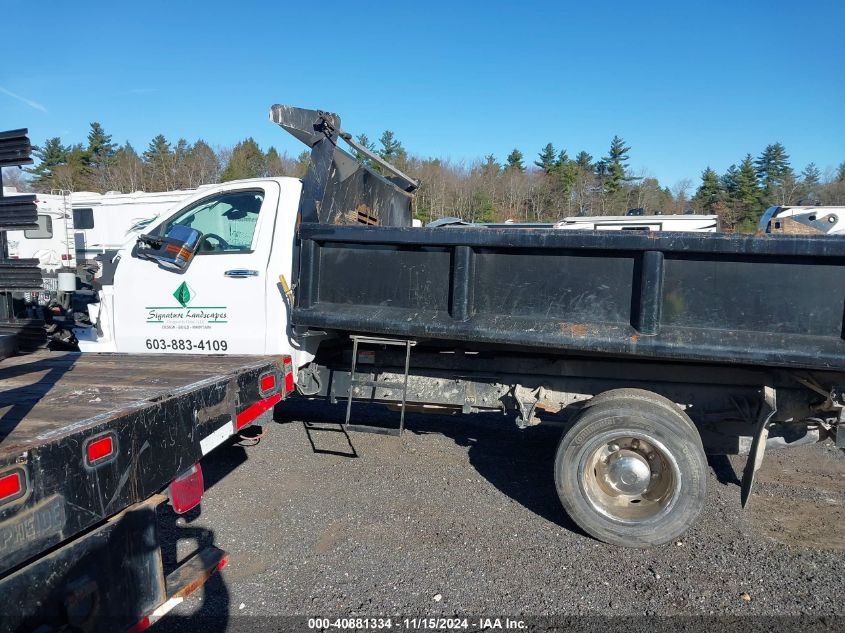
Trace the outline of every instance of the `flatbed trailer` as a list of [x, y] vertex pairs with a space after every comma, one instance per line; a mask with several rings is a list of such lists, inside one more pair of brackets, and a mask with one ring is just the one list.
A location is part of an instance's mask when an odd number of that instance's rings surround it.
[[210, 545], [164, 577], [157, 525], [157, 506], [169, 500], [176, 512], [184, 512], [200, 502], [203, 486], [200, 459], [248, 426], [268, 421], [275, 406], [292, 388], [289, 357], [179, 357], [41, 352], [5, 359], [0, 367], [0, 630], [57, 630], [65, 625], [88, 631], [117, 631], [146, 626], [168, 606], [197, 587], [226, 562], [226, 553]]

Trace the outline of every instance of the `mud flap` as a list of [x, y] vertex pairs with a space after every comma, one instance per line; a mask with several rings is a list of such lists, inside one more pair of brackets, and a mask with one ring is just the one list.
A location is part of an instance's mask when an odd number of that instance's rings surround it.
[[764, 457], [771, 420], [777, 410], [776, 390], [769, 386], [763, 386], [763, 401], [754, 433], [751, 448], [745, 466], [741, 486], [741, 504], [743, 508], [747, 506], [757, 471], [759, 470]]

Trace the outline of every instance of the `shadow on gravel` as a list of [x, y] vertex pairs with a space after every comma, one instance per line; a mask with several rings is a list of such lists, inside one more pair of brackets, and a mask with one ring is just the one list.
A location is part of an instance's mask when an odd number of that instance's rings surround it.
[[735, 485], [740, 486], [741, 482], [736, 473], [728, 457], [724, 455], [709, 455], [707, 458], [708, 463], [716, 476], [718, 481], [724, 485]]
[[[307, 421], [302, 421], [302, 424], [313, 452], [317, 454], [325, 454], [343, 457], [353, 458], [357, 458], [358, 454], [354, 446], [351, 438], [341, 423], [327, 425], [321, 424], [317, 424]], [[318, 443], [322, 445], [321, 438], [321, 433], [338, 433], [343, 435], [349, 450], [345, 451], [318, 447]]]
[[[520, 431], [511, 417], [496, 413], [479, 413], [465, 416], [408, 412], [406, 416], [406, 431], [417, 435], [438, 434], [449, 438], [460, 446], [467, 447], [469, 460], [478, 473], [511, 499], [549, 521], [578, 534], [585, 534], [568, 516], [561, 506], [554, 483], [553, 462], [561, 430], [556, 428], [536, 427]], [[290, 399], [284, 409], [277, 412], [277, 421], [303, 421], [305, 428], [314, 427], [316, 423], [341, 425], [345, 412], [343, 405], [303, 399]], [[395, 428], [398, 424], [399, 413], [380, 405], [355, 403], [355, 422]], [[349, 440], [352, 450], [357, 434], [353, 433]], [[315, 452], [332, 452], [315, 448]], [[419, 459], [426, 459], [424, 452]]]

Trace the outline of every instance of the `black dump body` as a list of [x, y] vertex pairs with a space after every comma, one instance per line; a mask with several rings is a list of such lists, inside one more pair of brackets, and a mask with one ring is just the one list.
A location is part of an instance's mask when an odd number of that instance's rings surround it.
[[[845, 371], [845, 239], [832, 236], [750, 236], [721, 234], [566, 231], [546, 228], [464, 227], [407, 228], [407, 222], [390, 222], [387, 215], [379, 222], [338, 223], [320, 213], [325, 200], [336, 200], [331, 177], [337, 170], [333, 162], [340, 123], [336, 116], [275, 106], [273, 119], [293, 134], [291, 121], [312, 132], [305, 140], [312, 148], [311, 166], [304, 181], [299, 234], [301, 244], [293, 325], [306, 328], [454, 341], [462, 347], [477, 343], [519, 346], [549, 353], [626, 355], [633, 357]], [[372, 208], [383, 196], [346, 202]], [[395, 186], [396, 196], [408, 192]]]
[[643, 234], [469, 227], [424, 229], [336, 227], [304, 223], [299, 230], [302, 241], [300, 277], [293, 322], [301, 327], [393, 335], [418, 339], [448, 339], [467, 344], [475, 342], [524, 346], [548, 352], [617, 354], [653, 358], [838, 370], [845, 370], [843, 315], [845, 308], [845, 240], [836, 237], [750, 236], [679, 233]]

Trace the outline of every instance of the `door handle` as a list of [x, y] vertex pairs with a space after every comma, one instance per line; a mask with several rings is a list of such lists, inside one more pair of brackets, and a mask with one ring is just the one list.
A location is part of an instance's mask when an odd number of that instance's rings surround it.
[[245, 269], [232, 269], [224, 272], [224, 276], [232, 278], [238, 278], [255, 277], [259, 274], [257, 270]]

